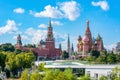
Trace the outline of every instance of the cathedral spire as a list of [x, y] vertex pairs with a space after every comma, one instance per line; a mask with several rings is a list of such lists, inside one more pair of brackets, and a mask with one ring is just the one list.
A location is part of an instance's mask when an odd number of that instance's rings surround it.
[[82, 39], [80, 35], [78, 37], [78, 41], [81, 41]]
[[86, 27], [86, 32], [90, 32], [89, 24], [89, 20], [86, 21], [87, 29]]

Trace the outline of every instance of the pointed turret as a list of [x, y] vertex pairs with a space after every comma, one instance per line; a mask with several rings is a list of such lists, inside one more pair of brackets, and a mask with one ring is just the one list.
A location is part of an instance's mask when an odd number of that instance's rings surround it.
[[89, 23], [88, 19], [86, 22], [87, 28], [86, 27], [86, 32], [90, 32]]
[[102, 38], [99, 33], [96, 39], [99, 40], [103, 39]]
[[52, 27], [51, 20], [51, 19], [50, 17], [49, 23], [49, 27]]
[[91, 32], [89, 26], [89, 21], [87, 19], [86, 23], [86, 27], [87, 25], [85, 33], [83, 40], [84, 45], [83, 46], [83, 53], [89, 53], [91, 49], [92, 45], [92, 37]]
[[62, 50], [61, 43], [59, 45], [59, 49]]
[[19, 33], [18, 35], [17, 40], [17, 45], [22, 45], [21, 37]]
[[50, 19], [48, 29], [47, 35], [47, 39], [45, 40], [50, 41], [54, 41], [53, 34], [53, 29], [51, 23], [51, 17]]
[[72, 42], [71, 53], [74, 53], [74, 49], [73, 44]]
[[82, 39], [80, 35], [78, 37], [78, 41], [79, 43]]
[[46, 41], [46, 48], [51, 48], [49, 49], [53, 48], [54, 50], [55, 46], [55, 40], [53, 36], [53, 29], [51, 23], [51, 19], [50, 17], [48, 28]]
[[102, 37], [100, 35], [99, 33], [96, 39], [97, 45], [97, 50], [100, 51], [104, 49], [103, 44]]
[[70, 40], [69, 35], [68, 33], [68, 37], [67, 46], [67, 51], [70, 55]]

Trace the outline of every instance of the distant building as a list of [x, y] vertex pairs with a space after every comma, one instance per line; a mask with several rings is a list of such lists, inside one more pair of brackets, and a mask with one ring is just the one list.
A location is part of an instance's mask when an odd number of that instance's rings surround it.
[[[65, 70], [67, 68], [71, 68], [73, 71], [73, 73], [82, 75], [86, 74], [87, 75], [91, 78], [93, 79], [91, 80], [99, 80], [102, 75], [103, 77], [103, 75], [108, 77], [109, 79], [112, 75], [110, 74], [112, 74], [112, 70], [117, 67], [120, 68], [120, 67], [119, 63], [118, 65], [113, 64], [115, 65], [104, 64], [100, 65], [101, 64], [90, 64], [82, 63], [82, 60], [81, 62], [73, 60], [74, 61], [70, 61], [66, 60], [68, 61], [62, 60], [57, 60], [53, 61], [43, 61], [37, 62], [39, 61], [35, 62], [36, 67], [37, 66], [41, 63], [46, 63], [45, 66], [45, 68], [56, 69]], [[120, 79], [120, 72], [117, 73], [117, 74]]]
[[114, 48], [113, 47], [113, 51], [116, 55], [116, 53], [120, 53], [120, 42], [117, 42]]
[[98, 34], [97, 38], [95, 39], [93, 38], [92, 40], [92, 36], [89, 26], [89, 21], [86, 22], [87, 26], [84, 37], [82, 38], [80, 35], [78, 38], [78, 44], [77, 45], [78, 53], [79, 53], [83, 54], [81, 55], [84, 56], [88, 55], [88, 52], [89, 54], [92, 49], [99, 51], [103, 50], [104, 49], [103, 44], [102, 37]]
[[30, 48], [22, 46], [21, 36], [19, 35], [18, 34], [17, 40], [17, 44], [15, 46], [16, 49], [19, 49], [25, 51], [33, 51], [36, 55], [38, 58], [43, 58], [56, 59], [60, 59], [61, 57], [62, 52], [61, 47], [57, 49], [56, 47], [55, 49], [55, 38], [53, 36], [53, 29], [51, 24], [51, 20], [50, 20], [48, 28], [46, 41], [41, 40], [40, 43], [39, 43], [37, 48]]
[[[67, 41], [67, 52], [68, 52], [70, 58], [72, 54], [73, 55], [74, 52], [74, 46], [73, 46], [73, 43], [72, 44], [70, 43], [70, 37], [68, 33], [68, 41]], [[71, 45], [70, 44], [71, 44]]]

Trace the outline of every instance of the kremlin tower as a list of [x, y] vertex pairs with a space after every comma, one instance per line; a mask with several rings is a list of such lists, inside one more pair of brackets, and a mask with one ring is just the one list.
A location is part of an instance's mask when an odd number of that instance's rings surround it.
[[38, 47], [34, 48], [30, 48], [22, 46], [21, 36], [19, 35], [18, 34], [17, 40], [17, 44], [15, 46], [16, 49], [19, 49], [23, 51], [33, 51], [35, 54], [36, 52], [36, 54], [39, 60], [40, 58], [45, 59], [47, 58], [52, 59], [60, 59], [62, 54], [61, 46], [61, 44], [59, 48], [55, 48], [55, 38], [53, 36], [53, 29], [51, 24], [51, 20], [50, 19], [47, 33], [47, 36], [46, 41], [41, 40], [39, 44], [38, 43]]

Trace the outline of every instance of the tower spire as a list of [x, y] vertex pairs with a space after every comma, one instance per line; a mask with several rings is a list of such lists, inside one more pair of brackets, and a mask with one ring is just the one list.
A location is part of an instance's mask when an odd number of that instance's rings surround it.
[[62, 50], [61, 43], [59, 45], [59, 49]]
[[71, 53], [74, 53], [74, 49], [73, 44], [72, 42]]
[[54, 41], [53, 34], [53, 29], [51, 23], [51, 18], [50, 18], [48, 27], [47, 38], [46, 40], [49, 41]]
[[87, 29], [86, 27], [86, 32], [90, 32], [89, 24], [89, 20], [86, 21]]
[[69, 35], [68, 33], [68, 37], [67, 46], [67, 51], [70, 55], [70, 40]]
[[49, 27], [52, 27], [51, 22], [51, 16], [49, 19]]
[[17, 45], [22, 46], [22, 43], [20, 34], [18, 34], [17, 41]]

